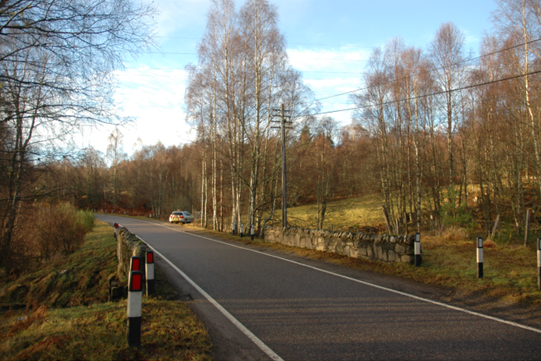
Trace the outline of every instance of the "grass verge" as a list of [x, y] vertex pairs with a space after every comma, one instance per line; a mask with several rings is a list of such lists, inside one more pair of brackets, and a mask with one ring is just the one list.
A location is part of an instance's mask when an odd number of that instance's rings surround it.
[[3, 312], [0, 316], [0, 359], [21, 360], [31, 359], [102, 360], [176, 359], [187, 360], [209, 360], [211, 344], [207, 331], [185, 303], [176, 300], [177, 295], [158, 268], [156, 270], [157, 296], [152, 298], [143, 297], [142, 332], [142, 347], [128, 349], [126, 333], [126, 300], [115, 302], [106, 302], [108, 294], [108, 277], [116, 271], [116, 243], [112, 236], [112, 228], [102, 221], [96, 221], [94, 231], [88, 234], [82, 247], [64, 259], [52, 262], [16, 280], [4, 280], [0, 294]]

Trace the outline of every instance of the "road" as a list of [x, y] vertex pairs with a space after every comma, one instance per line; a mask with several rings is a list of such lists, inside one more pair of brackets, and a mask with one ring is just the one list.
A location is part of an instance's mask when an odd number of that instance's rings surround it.
[[[378, 279], [371, 274], [326, 265], [321, 262], [294, 257], [261, 248], [216, 239], [188, 232], [181, 226], [106, 215], [95, 215], [99, 219], [109, 222], [118, 222], [140, 237], [171, 263], [163, 265], [175, 274], [180, 285], [189, 291], [192, 298], [201, 304], [199, 311], [208, 320], [220, 320], [221, 336], [238, 345], [237, 358], [300, 360], [497, 360], [541, 360], [541, 330], [485, 316], [415, 296], [386, 284], [378, 284]], [[235, 358], [232, 354], [223, 353], [220, 357]], [[230, 316], [224, 317], [220, 307]]]

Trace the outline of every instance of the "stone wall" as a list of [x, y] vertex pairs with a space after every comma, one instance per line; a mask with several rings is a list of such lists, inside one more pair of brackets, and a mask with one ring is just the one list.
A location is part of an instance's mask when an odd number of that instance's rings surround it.
[[280, 243], [285, 245], [334, 253], [355, 258], [359, 258], [382, 261], [392, 263], [397, 262], [410, 263], [414, 263], [414, 247], [415, 235], [397, 236], [368, 234], [362, 233], [339, 232], [293, 228], [272, 227], [266, 226], [264, 234], [264, 238], [265, 242], [276, 243]]
[[118, 269], [117, 271], [118, 279], [123, 282], [127, 282], [129, 271], [131, 257], [134, 256], [141, 257], [143, 268], [147, 251], [151, 251], [144, 242], [140, 240], [125, 227], [119, 227], [117, 231], [115, 232], [117, 241], [117, 247]]

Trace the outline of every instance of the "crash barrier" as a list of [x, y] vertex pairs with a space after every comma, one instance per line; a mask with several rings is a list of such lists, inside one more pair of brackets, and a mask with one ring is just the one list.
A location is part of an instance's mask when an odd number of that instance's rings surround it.
[[420, 235], [419, 238], [419, 255], [415, 258], [415, 245], [416, 235], [407, 235], [401, 236], [368, 234], [361, 232], [345, 232], [296, 228], [287, 228], [267, 226], [264, 232], [264, 238], [265, 242], [282, 244], [297, 247], [335, 253], [354, 258], [359, 258], [382, 261], [392, 263], [399, 262], [413, 264], [417, 258], [416, 265], [420, 265], [421, 259]]

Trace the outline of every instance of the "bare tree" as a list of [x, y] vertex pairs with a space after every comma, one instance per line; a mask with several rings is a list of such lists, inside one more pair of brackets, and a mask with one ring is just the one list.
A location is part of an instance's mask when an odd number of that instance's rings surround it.
[[0, 8], [0, 77], [2, 102], [0, 106], [0, 123], [9, 129], [10, 139], [1, 157], [10, 160], [7, 187], [3, 192], [6, 196], [1, 206], [2, 226], [0, 246], [4, 256], [0, 263], [9, 272], [12, 266], [11, 241], [21, 201], [33, 198], [34, 192], [24, 191], [23, 186], [28, 180], [24, 169], [43, 161], [55, 146], [54, 141], [74, 131], [84, 122], [110, 122], [114, 117], [112, 106], [113, 79], [112, 71], [120, 66], [126, 51], [133, 51], [147, 43], [149, 32], [147, 16], [151, 14], [151, 8], [134, 6], [129, 0], [94, 0], [90, 1], [58, 0], [20, 0], [12, 2], [2, 2]]

